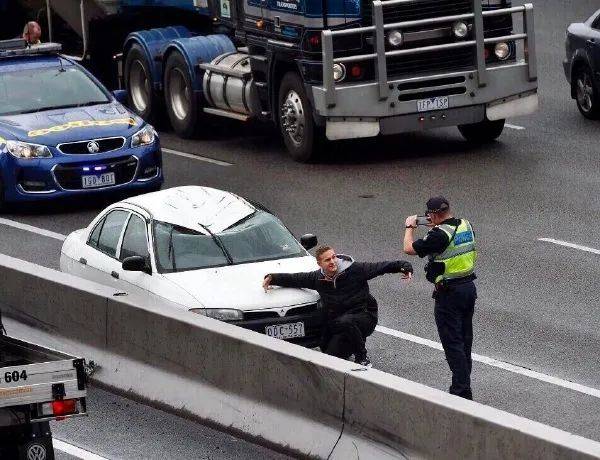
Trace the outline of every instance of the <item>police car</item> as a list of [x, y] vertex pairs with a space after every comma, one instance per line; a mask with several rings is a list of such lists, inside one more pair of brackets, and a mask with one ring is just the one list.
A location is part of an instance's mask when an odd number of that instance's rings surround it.
[[24, 40], [7, 40], [0, 43], [0, 204], [103, 193], [115, 191], [144, 192], [159, 189], [163, 181], [160, 143], [155, 129], [121, 104], [124, 94], [118, 91], [111, 93], [88, 72], [74, 61], [59, 54], [60, 45], [50, 43], [28, 47]]

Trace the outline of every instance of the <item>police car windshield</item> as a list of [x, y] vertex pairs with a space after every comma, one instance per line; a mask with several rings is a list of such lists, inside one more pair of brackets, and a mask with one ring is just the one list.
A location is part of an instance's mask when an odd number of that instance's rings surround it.
[[26, 69], [10, 72], [0, 73], [0, 116], [31, 113], [47, 110], [78, 107], [107, 103], [109, 99], [103, 90], [84, 73], [76, 67], [63, 67]]

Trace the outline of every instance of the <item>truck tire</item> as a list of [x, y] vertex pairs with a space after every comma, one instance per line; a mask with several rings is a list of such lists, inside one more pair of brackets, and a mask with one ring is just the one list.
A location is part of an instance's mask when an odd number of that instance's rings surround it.
[[598, 90], [590, 69], [587, 65], [582, 65], [575, 70], [572, 81], [574, 93], [578, 109], [583, 116], [589, 119], [596, 119], [600, 118], [600, 103], [598, 95]]
[[458, 129], [463, 137], [468, 141], [473, 143], [480, 144], [492, 142], [500, 136], [504, 127], [505, 121], [504, 119], [491, 121], [486, 118], [482, 121], [477, 123], [463, 125], [459, 125]]
[[18, 460], [54, 460], [54, 451], [51, 437], [43, 437], [26, 442], [18, 447]]
[[200, 105], [193, 88], [186, 61], [179, 53], [175, 52], [170, 54], [166, 62], [164, 80], [164, 91], [166, 108], [172, 126], [175, 132], [181, 137], [186, 138], [193, 137], [197, 132], [197, 124], [199, 116]]
[[127, 90], [129, 108], [145, 120], [150, 122], [157, 111], [155, 106], [157, 102], [153, 92], [153, 86], [150, 69], [150, 65], [147, 61], [146, 56], [139, 44], [133, 44], [126, 55], [124, 70], [125, 85]]
[[316, 160], [325, 141], [325, 136], [323, 128], [316, 126], [314, 122], [312, 107], [306, 93], [301, 77], [295, 72], [287, 72], [281, 82], [278, 95], [279, 125], [283, 140], [290, 155], [295, 161], [304, 163]]

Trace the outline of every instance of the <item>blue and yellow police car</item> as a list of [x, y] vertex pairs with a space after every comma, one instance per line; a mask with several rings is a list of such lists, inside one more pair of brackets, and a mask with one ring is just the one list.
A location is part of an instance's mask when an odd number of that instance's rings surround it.
[[161, 148], [156, 130], [120, 103], [124, 95], [118, 91], [111, 93], [85, 69], [74, 60], [60, 54], [60, 45], [51, 43], [29, 46], [22, 39], [0, 41], [0, 204], [122, 191], [137, 193], [158, 190], [163, 182]]

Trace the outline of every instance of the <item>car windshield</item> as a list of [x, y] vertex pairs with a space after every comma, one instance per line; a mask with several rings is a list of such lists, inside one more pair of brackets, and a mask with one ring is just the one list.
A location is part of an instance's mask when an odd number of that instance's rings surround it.
[[63, 68], [59, 67], [20, 70], [12, 72], [0, 73], [0, 115], [9, 115], [31, 113], [52, 109], [80, 107], [109, 102], [109, 98], [101, 88], [83, 72], [75, 66], [68, 66]]
[[162, 272], [175, 272], [235, 264], [302, 256], [307, 254], [292, 235], [279, 220], [270, 214], [262, 211], [257, 211], [249, 217], [237, 223], [224, 231], [213, 236], [175, 225], [158, 221], [154, 222], [154, 238], [157, 268]]

